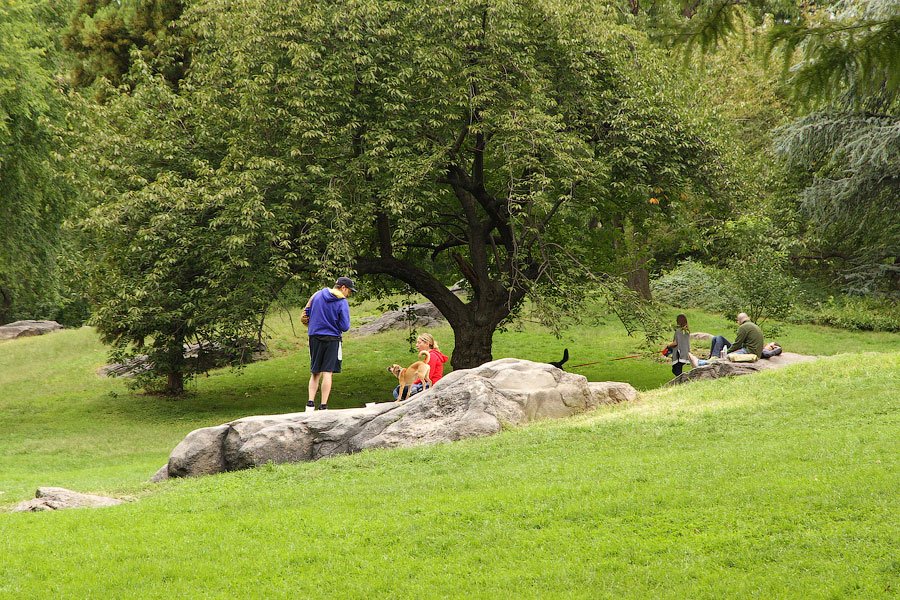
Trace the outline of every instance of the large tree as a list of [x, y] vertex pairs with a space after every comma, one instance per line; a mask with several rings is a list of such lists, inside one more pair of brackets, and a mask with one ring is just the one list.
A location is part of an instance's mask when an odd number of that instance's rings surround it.
[[[134, 268], [130, 289], [142, 289], [141, 275], [169, 254], [156, 247], [128, 241], [162, 219], [176, 228], [179, 222], [164, 216], [189, 182], [195, 205], [244, 205], [243, 185], [272, 227], [247, 216], [259, 252], [241, 262], [214, 261], [221, 269], [211, 274], [205, 258], [197, 257], [192, 278], [238, 277], [240, 269], [276, 265], [284, 271], [317, 273], [320, 281], [341, 271], [367, 275], [369, 291], [408, 286], [432, 300], [455, 331], [454, 368], [470, 367], [490, 360], [493, 331], [530, 296], [552, 311], [572, 311], [596, 284], [595, 272], [616, 260], [616, 240], [653, 215], [671, 211], [685, 195], [703, 196], [716, 185], [722, 168], [702, 100], [684, 93], [679, 72], [635, 30], [606, 17], [602, 7], [544, 0], [398, 2], [355, 0], [313, 3], [275, 3], [258, 0], [210, 0], [196, 4], [186, 15], [186, 25], [199, 42], [192, 48], [192, 70], [170, 102], [147, 95], [146, 111], [168, 111], [167, 127], [142, 127], [144, 140], [176, 130], [177, 150], [160, 147], [149, 161], [125, 127], [122, 143], [106, 144], [112, 133], [93, 138], [117, 171], [107, 170], [100, 196], [142, 199], [142, 210], [115, 218], [133, 221], [137, 235], [112, 236], [104, 251], [110, 270], [118, 263]], [[132, 295], [102, 318], [101, 329], [113, 327], [140, 300]], [[449, 291], [448, 284], [464, 277], [470, 293], [462, 299]], [[189, 310], [202, 312], [212, 296], [198, 295]], [[230, 239], [214, 231], [202, 235], [207, 244]], [[101, 231], [114, 231], [117, 221], [100, 220]], [[273, 273], [254, 293], [278, 279]], [[201, 157], [202, 169], [184, 159]], [[108, 217], [118, 210], [100, 207]], [[154, 209], [152, 198], [166, 199]]]
[[848, 291], [859, 293], [886, 292], [900, 294], [900, 50], [900, 3], [882, 0], [859, 2], [854, 0], [827, 7], [799, 25], [783, 25], [773, 31], [773, 45], [782, 48], [789, 69], [788, 82], [810, 112], [778, 131], [777, 150], [805, 186], [799, 194], [803, 213], [809, 219], [808, 242], [822, 260], [834, 265]]
[[[246, 160], [262, 156], [279, 161], [291, 172], [289, 188], [298, 193], [306, 220], [322, 238], [327, 259], [363, 274], [386, 275], [422, 293], [442, 311], [455, 333], [454, 368], [469, 367], [490, 359], [492, 333], [530, 293], [540, 293], [576, 305], [579, 276], [573, 278], [573, 258], [588, 255], [607, 234], [591, 220], [610, 226], [660, 209], [650, 198], [678, 197], [679, 192], [708, 185], [716, 173], [715, 149], [698, 127], [699, 117], [677, 99], [679, 87], [664, 58], [650, 47], [638, 32], [605, 19], [600, 5], [572, 7], [563, 2], [535, 1], [389, 3], [375, 0], [284, 5], [252, 1], [205, 4], [195, 29], [206, 34], [207, 53], [198, 62], [194, 82], [239, 132], [227, 151]], [[472, 291], [466, 301], [449, 292], [447, 283], [461, 276]]]
[[15, 2], [0, 0], [0, 324], [14, 318], [54, 317], [58, 289], [56, 260], [60, 242], [59, 227], [68, 210], [67, 188], [63, 181], [54, 175], [57, 170], [56, 153], [60, 147], [59, 134], [65, 115], [64, 101], [54, 77], [54, 26], [58, 24], [59, 14], [43, 2]]

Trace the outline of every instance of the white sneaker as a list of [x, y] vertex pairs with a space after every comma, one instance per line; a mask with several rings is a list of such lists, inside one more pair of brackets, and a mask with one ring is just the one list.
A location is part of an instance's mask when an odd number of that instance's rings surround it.
[[315, 411], [315, 406], [314, 402], [310, 401], [308, 401], [305, 408], [305, 412], [311, 412]]

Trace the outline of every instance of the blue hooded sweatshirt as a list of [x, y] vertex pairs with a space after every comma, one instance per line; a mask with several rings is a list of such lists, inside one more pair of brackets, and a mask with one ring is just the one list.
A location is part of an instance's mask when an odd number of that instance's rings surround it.
[[318, 335], [332, 336], [340, 338], [342, 333], [350, 329], [350, 316], [348, 302], [338, 290], [324, 288], [313, 296], [312, 302], [308, 311], [309, 317], [308, 332], [309, 336]]

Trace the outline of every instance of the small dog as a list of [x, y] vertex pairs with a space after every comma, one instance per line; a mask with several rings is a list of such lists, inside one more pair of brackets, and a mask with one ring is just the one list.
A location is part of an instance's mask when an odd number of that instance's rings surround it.
[[421, 379], [426, 384], [425, 388], [430, 388], [432, 384], [430, 377], [430, 367], [428, 363], [429, 353], [423, 349], [418, 355], [424, 360], [417, 361], [413, 363], [407, 368], [403, 368], [398, 364], [394, 364], [387, 368], [388, 371], [398, 378], [400, 388], [400, 395], [397, 400], [399, 402], [407, 399], [409, 395], [410, 387], [417, 379]]

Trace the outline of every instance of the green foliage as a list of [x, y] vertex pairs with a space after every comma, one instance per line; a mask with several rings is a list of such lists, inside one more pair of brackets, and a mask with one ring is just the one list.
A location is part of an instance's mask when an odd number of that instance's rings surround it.
[[796, 307], [790, 316], [790, 321], [798, 323], [812, 323], [850, 330], [900, 332], [900, 304], [894, 301], [867, 297], [831, 297], [823, 302], [817, 302], [809, 306]]
[[765, 1], [700, 0], [690, 3], [654, 2], [645, 19], [662, 34], [659, 39], [683, 41], [686, 59], [696, 59], [695, 46], [711, 52], [740, 39], [750, 47], [765, 35], [767, 55], [779, 54], [783, 60], [783, 80], [797, 103], [814, 112], [776, 131], [778, 152], [789, 174], [781, 176], [774, 172], [772, 182], [792, 178], [802, 203], [796, 217], [791, 217], [787, 195], [773, 190], [781, 203], [770, 211], [790, 221], [809, 220], [809, 226], [796, 228], [801, 256], [829, 265], [843, 281], [845, 290], [855, 293], [894, 292], [900, 288], [900, 220], [898, 206], [898, 115], [900, 81], [900, 4], [893, 0], [798, 3]]
[[900, 177], [900, 117], [896, 113], [882, 115], [829, 111], [814, 113], [781, 129], [776, 147], [789, 168], [805, 174], [807, 186], [801, 193], [801, 208], [809, 220], [809, 244], [831, 260], [839, 259], [845, 287], [850, 291], [863, 294], [897, 288], [900, 276]]
[[886, 95], [887, 105], [895, 102], [900, 91], [900, 53], [896, 52], [900, 44], [900, 7], [895, 0], [851, 0], [824, 6], [819, 12], [814, 12], [798, 23], [780, 23], [773, 28], [769, 36], [770, 52], [780, 52], [788, 81], [798, 100], [808, 105], [822, 107], [838, 102], [850, 109], [866, 110], [869, 98]]
[[80, 0], [62, 37], [63, 47], [69, 52], [73, 65], [70, 76], [73, 84], [78, 87], [88, 86], [98, 78], [104, 78], [115, 86], [123, 82], [132, 64], [132, 52], [138, 51], [145, 62], [152, 63], [156, 57], [166, 57], [170, 59], [161, 70], [170, 82], [176, 82], [183, 77], [189, 58], [176, 23], [184, 9], [184, 2], [177, 0]]
[[181, 393], [184, 375], [194, 374], [182, 358], [182, 345], [189, 342], [218, 342], [231, 349], [258, 335], [266, 309], [289, 277], [294, 233], [288, 218], [293, 212], [290, 204], [270, 196], [266, 172], [272, 166], [261, 160], [242, 165], [239, 171], [213, 154], [197, 152], [204, 132], [196, 130], [193, 109], [137, 58], [139, 70], [132, 74], [139, 83], [131, 94], [108, 93], [107, 104], [101, 107], [86, 103], [82, 112], [85, 116], [76, 158], [80, 155], [84, 189], [91, 191], [95, 205], [80, 225], [90, 297], [96, 308], [92, 318], [105, 342], [112, 344], [117, 361], [138, 354], [149, 354], [156, 375], [166, 376], [165, 392]]
[[56, 261], [60, 243], [59, 228], [69, 209], [68, 197], [72, 191], [54, 174], [59, 170], [60, 128], [65, 119], [65, 106], [56, 86], [53, 69], [55, 60], [53, 34], [55, 13], [41, 3], [0, 0], [0, 324], [18, 318], [53, 317], [58, 303], [59, 283]]
[[722, 274], [716, 269], [691, 260], [686, 260], [679, 263], [677, 267], [665, 272], [651, 283], [655, 300], [671, 305], [677, 308], [700, 308], [713, 311], [724, 311], [728, 304], [725, 294], [725, 289], [722, 283]]
[[764, 219], [743, 217], [726, 225], [722, 242], [726, 249], [721, 252], [726, 255], [723, 268], [703, 265], [690, 260], [681, 262], [676, 268], [666, 272], [653, 282], [653, 289], [656, 299], [679, 308], [700, 308], [724, 313], [732, 317], [740, 312], [747, 312], [753, 321], [760, 323], [772, 318], [787, 318], [798, 299], [798, 282], [787, 270], [788, 252], [779, 246], [770, 222]]
[[745, 311], [755, 323], [759, 324], [770, 318], [784, 318], [789, 314], [797, 299], [797, 280], [787, 271], [788, 253], [779, 246], [779, 239], [774, 237], [770, 220], [745, 216], [738, 220], [727, 224], [726, 238], [731, 255], [726, 264], [727, 270], [724, 275], [725, 295], [728, 305], [726, 312], [731, 315]]
[[845, 290], [859, 294], [878, 292], [896, 293], [900, 288], [900, 180], [900, 64], [900, 4], [880, 0], [875, 2], [846, 2], [802, 27], [783, 26], [773, 31], [772, 44], [782, 47], [787, 65], [792, 65], [788, 83], [814, 112], [778, 130], [776, 149], [788, 168], [803, 174], [802, 211], [809, 220], [808, 245], [841, 276]]

